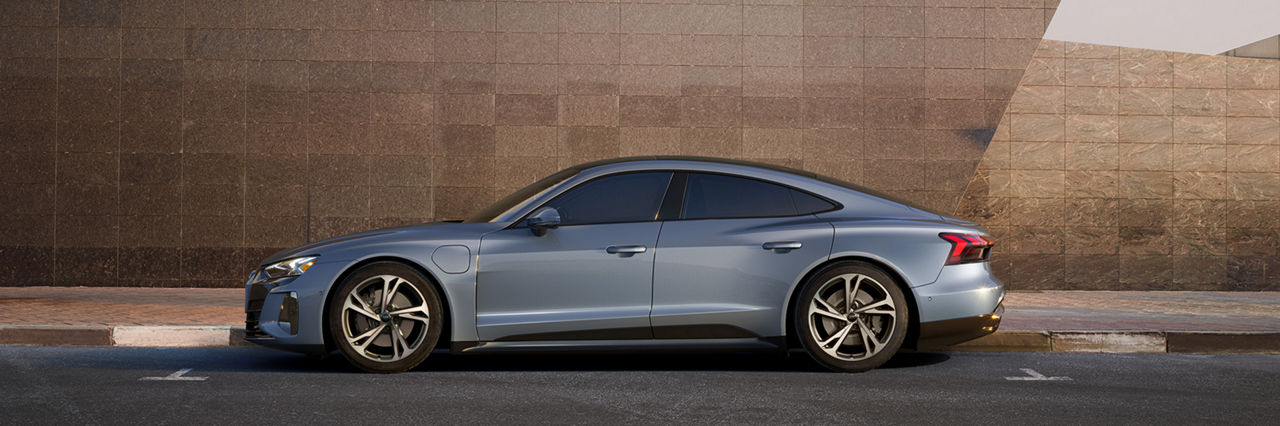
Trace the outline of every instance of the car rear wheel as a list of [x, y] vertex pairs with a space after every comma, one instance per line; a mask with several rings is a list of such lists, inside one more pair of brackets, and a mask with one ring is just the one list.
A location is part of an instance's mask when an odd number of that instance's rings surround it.
[[910, 312], [901, 289], [895, 280], [878, 267], [862, 262], [842, 262], [826, 267], [806, 282], [794, 308], [796, 332], [807, 352], [820, 364], [835, 371], [858, 372], [870, 370], [887, 362], [901, 347], [907, 331]]
[[425, 360], [438, 341], [444, 320], [440, 297], [428, 279], [407, 265], [391, 262], [380, 262], [364, 266], [350, 275], [340, 283], [328, 307], [328, 325], [331, 338], [347, 360], [360, 369], [377, 373], [392, 373], [410, 370]]

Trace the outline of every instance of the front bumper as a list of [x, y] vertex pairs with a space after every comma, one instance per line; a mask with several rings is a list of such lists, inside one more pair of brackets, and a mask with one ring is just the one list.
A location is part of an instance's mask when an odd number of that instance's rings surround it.
[[254, 273], [246, 284], [245, 300], [245, 340], [252, 343], [298, 352], [320, 354], [327, 352], [323, 332], [323, 310], [332, 279], [340, 273], [345, 264], [335, 263], [317, 263], [302, 275], [274, 280], [256, 280], [258, 273]]
[[946, 266], [934, 283], [912, 288], [918, 309], [919, 331], [916, 348], [938, 348], [956, 344], [990, 334], [997, 330], [1004, 310], [1002, 303], [1005, 295], [1004, 285], [992, 274], [988, 262]]

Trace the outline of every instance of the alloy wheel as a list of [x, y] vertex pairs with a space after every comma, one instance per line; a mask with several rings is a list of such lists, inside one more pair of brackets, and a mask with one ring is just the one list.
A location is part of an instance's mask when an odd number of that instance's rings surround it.
[[364, 358], [379, 362], [395, 362], [408, 357], [419, 349], [428, 333], [431, 317], [428, 302], [414, 284], [401, 277], [393, 275], [376, 275], [359, 283], [347, 295], [341, 311], [343, 335], [352, 349]]
[[822, 284], [809, 303], [807, 318], [810, 332], [822, 351], [835, 358], [845, 361], [858, 361], [867, 359], [881, 352], [887, 345], [897, 325], [897, 308], [889, 292], [882, 283], [864, 274], [850, 273], [837, 276]]

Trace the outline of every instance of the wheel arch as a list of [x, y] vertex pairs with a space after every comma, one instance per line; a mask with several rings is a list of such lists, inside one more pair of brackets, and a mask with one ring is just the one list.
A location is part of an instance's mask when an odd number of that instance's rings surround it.
[[820, 271], [829, 266], [838, 263], [855, 261], [869, 264], [879, 268], [891, 277], [903, 292], [909, 306], [910, 312], [907, 334], [903, 342], [904, 347], [915, 349], [919, 333], [919, 309], [913, 292], [910, 286], [898, 270], [881, 260], [865, 256], [853, 255], [834, 257], [813, 267], [805, 273], [802, 279], [794, 286], [786, 303], [785, 316], [786, 320], [784, 333], [788, 349], [802, 347], [795, 332], [794, 318], [795, 304], [801, 292], [800, 288]]
[[[450, 326], [453, 319], [450, 298], [441, 285], [438, 278], [428, 269], [417, 262], [403, 257], [384, 255], [363, 259], [347, 267], [329, 286], [327, 290], [322, 311], [322, 324], [325, 328], [329, 323], [329, 306], [335, 294], [334, 289], [348, 277], [356, 271], [363, 267], [374, 263], [387, 262], [398, 263], [410, 268], [427, 278], [428, 283], [433, 286], [440, 298], [444, 317], [448, 322], [441, 327], [441, 333], [435, 347], [451, 342], [451, 330]], [[322, 334], [326, 353], [337, 349], [327, 328]]]

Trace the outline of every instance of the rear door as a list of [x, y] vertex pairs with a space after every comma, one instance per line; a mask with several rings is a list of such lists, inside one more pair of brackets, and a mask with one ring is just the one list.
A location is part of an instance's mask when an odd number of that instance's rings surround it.
[[684, 203], [678, 219], [664, 222], [659, 237], [654, 269], [653, 308], [650, 317], [655, 338], [729, 338], [782, 336], [788, 292], [806, 271], [827, 259], [834, 235], [833, 226], [810, 213], [835, 208], [834, 204], [807, 193], [772, 183], [745, 177], [705, 173], [690, 173], [687, 178]]

